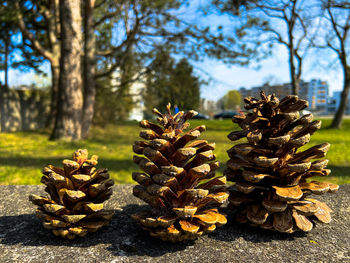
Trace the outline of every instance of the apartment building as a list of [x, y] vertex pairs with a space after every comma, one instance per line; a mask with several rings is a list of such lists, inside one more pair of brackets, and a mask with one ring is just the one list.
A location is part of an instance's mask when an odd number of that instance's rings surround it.
[[[327, 114], [328, 106], [327, 108], [328, 102], [329, 91], [328, 82], [317, 79], [312, 79], [309, 83], [301, 80], [299, 88], [299, 98], [307, 100], [309, 103], [309, 109], [316, 112], [320, 114]], [[260, 91], [265, 91], [266, 94], [275, 94], [277, 97], [282, 98], [288, 95], [292, 94], [292, 83], [284, 83], [286, 84], [274, 85], [265, 84], [258, 87], [254, 87], [250, 89], [244, 88], [240, 88], [239, 91], [243, 98], [248, 96], [257, 97], [258, 99]]]
[[240, 93], [243, 99], [244, 98], [249, 96], [257, 98], [261, 97], [259, 96], [260, 92], [263, 91], [267, 94], [274, 94], [278, 97], [280, 98], [285, 96], [289, 94], [291, 94], [290, 88], [288, 87], [284, 87], [284, 85], [274, 85], [264, 84], [263, 86], [259, 86], [249, 89], [242, 87], [239, 90]]
[[316, 80], [317, 79], [313, 79], [309, 82], [308, 93], [309, 109], [319, 112], [321, 114], [325, 114], [327, 113], [327, 109], [329, 93], [329, 89], [328, 84], [326, 81]]

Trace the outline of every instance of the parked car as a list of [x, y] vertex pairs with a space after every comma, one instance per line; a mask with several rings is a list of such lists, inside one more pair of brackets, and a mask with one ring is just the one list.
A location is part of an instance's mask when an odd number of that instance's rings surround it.
[[214, 115], [214, 119], [231, 119], [233, 116], [238, 115], [238, 112], [234, 111], [223, 111], [219, 113]]
[[203, 119], [208, 120], [209, 118], [209, 116], [205, 114], [199, 113], [197, 115], [192, 118], [193, 119]]

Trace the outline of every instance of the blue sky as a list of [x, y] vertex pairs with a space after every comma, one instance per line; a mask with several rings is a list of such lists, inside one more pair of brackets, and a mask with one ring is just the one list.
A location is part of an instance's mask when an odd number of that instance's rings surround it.
[[[283, 46], [279, 45], [275, 45], [273, 55], [257, 64], [253, 62], [248, 66], [244, 67], [236, 65], [229, 66], [214, 60], [207, 60], [202, 63], [195, 64], [200, 68], [209, 73], [215, 79], [207, 86], [203, 86], [201, 92], [201, 97], [211, 100], [216, 100], [223, 96], [228, 91], [232, 89], [238, 89], [242, 87], [250, 88], [256, 86], [262, 85], [268, 77], [273, 77], [275, 80], [273, 84], [290, 82], [288, 59], [288, 50]], [[331, 96], [333, 91], [338, 91], [343, 89], [343, 73], [335, 53], [329, 50], [311, 50], [305, 60], [303, 66], [302, 79], [308, 81], [314, 78], [324, 80], [328, 82]], [[223, 25], [226, 33], [234, 30], [235, 22], [237, 19], [223, 15], [219, 15], [213, 10], [209, 10], [210, 15], [205, 17], [201, 16], [195, 16], [194, 23], [205, 25]], [[199, 6], [208, 11], [207, 6], [208, 0], [195, 0], [192, 6]], [[273, 23], [278, 23], [281, 27], [283, 33], [283, 23], [275, 19]], [[312, 3], [304, 1], [308, 4]], [[199, 72], [199, 75], [204, 75]]]
[[[219, 61], [206, 59], [204, 62], [196, 63], [196, 67], [200, 68], [209, 73], [213, 79], [208, 85], [202, 86], [201, 91], [201, 96], [206, 99], [212, 100], [216, 100], [223, 96], [228, 91], [232, 89], [238, 89], [243, 86], [248, 88], [261, 85], [269, 76], [274, 76], [279, 81], [283, 83], [290, 81], [288, 64], [287, 63], [287, 51], [282, 48], [276, 52], [278, 54], [259, 63], [260, 67], [257, 69], [256, 64], [247, 67], [235, 66], [231, 66], [224, 64]], [[307, 81], [313, 78], [325, 80], [329, 83], [330, 91], [342, 90], [342, 83], [343, 79], [341, 70], [338, 66], [331, 70], [327, 70], [327, 65], [312, 65], [316, 63], [308, 61], [302, 78]], [[34, 82], [38, 82], [38, 77], [32, 72], [21, 72], [18, 70], [10, 70], [9, 79], [11, 85], [30, 84]], [[202, 76], [202, 78], [206, 78], [205, 74], [198, 70], [197, 69], [197, 74]], [[41, 78], [42, 83], [48, 83], [48, 78]], [[1, 73], [1, 82], [4, 78], [3, 73]], [[48, 65], [43, 68], [49, 69]]]
[[[194, 63], [198, 75], [204, 79], [208, 78], [204, 72], [209, 74], [212, 79], [209, 84], [201, 87], [201, 96], [206, 99], [212, 100], [216, 100], [223, 96], [228, 91], [232, 89], [238, 89], [242, 86], [248, 88], [261, 85], [269, 77], [273, 77], [276, 83], [283, 83], [290, 82], [287, 50], [281, 46], [276, 46], [273, 56], [260, 62], [259, 64], [253, 63], [249, 66], [244, 67], [235, 65], [227, 65], [213, 59], [206, 59], [202, 62]], [[330, 91], [341, 90], [343, 81], [341, 69], [337, 63], [333, 63], [335, 60], [334, 54], [327, 52], [312, 52], [304, 64], [302, 78], [307, 81], [314, 78], [325, 80], [329, 83]], [[180, 15], [189, 19], [192, 23], [215, 26], [221, 24], [225, 26], [226, 33], [231, 31], [234, 22], [230, 17], [218, 15], [212, 11], [209, 16], [204, 16], [198, 11], [198, 7], [202, 7], [202, 9], [206, 9], [207, 0], [196, 0], [191, 2], [190, 6], [180, 11]], [[32, 71], [26, 72], [21, 72], [18, 70], [10, 70], [9, 75], [10, 86], [15, 85], [28, 84], [40, 82], [42, 86], [48, 83], [49, 78], [39, 78]], [[42, 68], [49, 73], [49, 66], [47, 62]], [[3, 83], [4, 76], [1, 71], [0, 79]]]
[[[214, 60], [207, 60], [203, 63], [197, 65], [209, 72], [214, 79], [208, 86], [203, 86], [201, 92], [202, 97], [211, 100], [216, 100], [223, 96], [228, 91], [232, 89], [238, 89], [241, 87], [249, 88], [263, 84], [269, 76], [273, 76], [275, 78], [275, 82], [282, 83], [290, 82], [287, 51], [283, 48], [279, 48], [275, 51], [275, 55], [259, 63], [260, 67], [258, 69], [256, 64], [247, 67], [235, 66], [229, 66]], [[307, 60], [305, 64], [304, 71], [302, 77], [306, 82], [314, 78], [328, 81], [330, 93], [342, 89], [343, 75], [341, 68], [337, 65], [333, 65], [331, 69], [327, 63]], [[313, 58], [317, 55], [316, 53]]]

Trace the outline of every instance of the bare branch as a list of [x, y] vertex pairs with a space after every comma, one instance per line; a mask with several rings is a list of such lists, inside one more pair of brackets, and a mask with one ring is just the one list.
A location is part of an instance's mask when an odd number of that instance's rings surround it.
[[45, 58], [51, 61], [52, 61], [53, 54], [49, 51], [42, 47], [42, 46], [35, 38], [35, 37], [27, 28], [24, 21], [20, 6], [19, 5], [17, 0], [15, 3], [15, 5], [18, 11], [17, 14], [18, 24], [23, 35], [26, 38], [31, 42], [31, 48], [35, 49], [35, 50]]
[[128, 53], [131, 48], [137, 32], [138, 32], [140, 24], [142, 17], [139, 17], [139, 14], [134, 4], [133, 6], [133, 10], [135, 14], [136, 18], [135, 24], [133, 28], [129, 33], [125, 41], [120, 45], [110, 50], [111, 51], [113, 51], [106, 56], [108, 56], [114, 54], [124, 46], [126, 46], [126, 50], [123, 52], [123, 56], [120, 59], [120, 60], [113, 64], [109, 69], [104, 72], [100, 72], [95, 75], [95, 79], [105, 77], [111, 74], [122, 64], [124, 59], [126, 59]]
[[336, 34], [340, 41], [342, 38], [342, 37], [337, 27], [337, 23], [334, 17], [332, 11], [331, 13], [331, 9], [329, 3], [328, 4], [326, 7], [328, 14], [329, 14], [332, 26]]
[[287, 48], [289, 47], [289, 43], [288, 43], [284, 40], [279, 32], [271, 28], [267, 29], [272, 33], [276, 35], [276, 39], [279, 43], [284, 44]]

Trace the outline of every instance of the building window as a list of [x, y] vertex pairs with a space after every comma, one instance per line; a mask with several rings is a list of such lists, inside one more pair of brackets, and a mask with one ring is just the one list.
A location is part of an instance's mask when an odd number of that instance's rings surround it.
[[318, 102], [316, 103], [321, 104], [326, 103], [326, 100], [325, 99], [321, 99], [316, 101]]
[[327, 92], [324, 90], [320, 90], [319, 89], [318, 94], [325, 94]]

